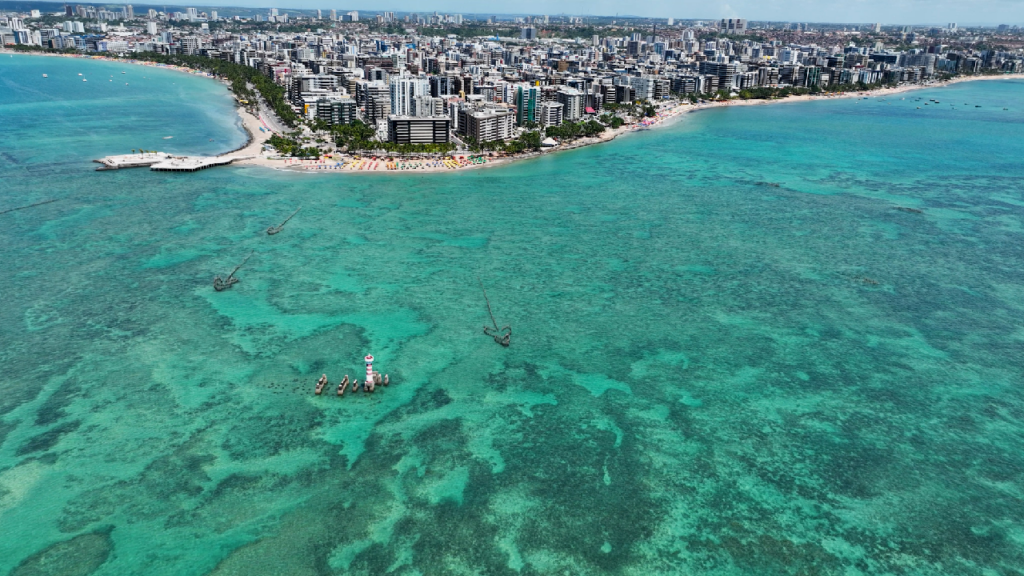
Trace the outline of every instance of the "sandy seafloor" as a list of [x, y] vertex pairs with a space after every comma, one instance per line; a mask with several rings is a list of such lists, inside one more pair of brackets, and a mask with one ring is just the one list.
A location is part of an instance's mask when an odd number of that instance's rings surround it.
[[[1024, 183], [1024, 82], [975, 82], [883, 98], [727, 108], [689, 115], [668, 128], [623, 136], [614, 142], [481, 171], [348, 178], [237, 166], [185, 175], [134, 170], [94, 173], [90, 159], [140, 148], [213, 155], [246, 142], [225, 89], [214, 81], [153, 69], [127, 69], [103, 62], [5, 56], [0, 62], [0, 211], [49, 199], [56, 202], [0, 215], [0, 575], [352, 574], [1012, 574], [1024, 571]], [[371, 395], [312, 395], [316, 376], [360, 375], [366, 352], [394, 384]], [[484, 281], [498, 322], [513, 325], [512, 347], [502, 348], [481, 333], [489, 319], [477, 279]], [[254, 251], [231, 291], [216, 293], [210, 283]], [[301, 205], [303, 210], [275, 237], [263, 233]]]

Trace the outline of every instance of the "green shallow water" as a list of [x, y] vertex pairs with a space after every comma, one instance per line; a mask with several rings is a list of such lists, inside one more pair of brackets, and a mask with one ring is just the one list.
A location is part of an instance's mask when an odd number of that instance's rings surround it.
[[[213, 153], [244, 143], [223, 89], [210, 80], [134, 67], [156, 86], [139, 88], [127, 115], [101, 93], [78, 101], [78, 79], [36, 97], [39, 72], [107, 74], [109, 64], [22, 57], [0, 61], [3, 84], [34, 89], [0, 91], [0, 210], [54, 197], [58, 202], [1, 216], [0, 410], [0, 573], [25, 574], [809, 574], [1012, 574], [1024, 570], [1024, 392], [1023, 167], [1024, 85], [1018, 81], [979, 82], [904, 95], [907, 100], [853, 100], [718, 110], [691, 115], [671, 127], [511, 166], [452, 174], [395, 176], [294, 174], [238, 166], [190, 174], [91, 171], [89, 159], [138, 146]], [[358, 375], [367, 352], [394, 383], [376, 394], [314, 397], [311, 387], [320, 373]], [[489, 321], [477, 278], [485, 282], [497, 320], [514, 326], [511, 348], [502, 348], [480, 332]], [[216, 294], [209, 284], [255, 250], [232, 290]], [[916, 110], [916, 97], [971, 103], [969, 108]], [[262, 232], [301, 205], [303, 210], [275, 237]], [[69, 135], [57, 123], [92, 127]]]

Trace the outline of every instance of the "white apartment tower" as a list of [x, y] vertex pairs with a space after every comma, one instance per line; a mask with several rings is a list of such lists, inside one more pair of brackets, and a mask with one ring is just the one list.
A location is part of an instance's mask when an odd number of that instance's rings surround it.
[[426, 96], [430, 96], [430, 89], [428, 80], [424, 77], [406, 76], [398, 76], [391, 79], [390, 89], [391, 115], [409, 116], [413, 116], [413, 99], [417, 97]]

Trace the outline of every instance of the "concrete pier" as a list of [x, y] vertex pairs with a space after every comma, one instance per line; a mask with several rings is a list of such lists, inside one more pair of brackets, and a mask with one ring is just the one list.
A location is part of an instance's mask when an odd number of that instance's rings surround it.
[[102, 165], [96, 170], [114, 170], [126, 168], [148, 167], [171, 158], [170, 154], [159, 152], [144, 152], [144, 153], [124, 155], [109, 156], [98, 160], [93, 161]]
[[154, 171], [172, 171], [193, 172], [216, 166], [220, 166], [229, 164], [236, 158], [232, 157], [173, 157], [161, 162], [150, 165], [150, 169]]
[[190, 156], [179, 156], [161, 152], [141, 152], [136, 154], [110, 156], [93, 161], [102, 165], [96, 170], [113, 170], [127, 168], [147, 167], [155, 171], [193, 172], [217, 166], [228, 165], [235, 161], [245, 161], [260, 157], [264, 143], [271, 137], [272, 133], [262, 129], [260, 120], [241, 107], [238, 111], [249, 137], [247, 143], [239, 149], [214, 157]]
[[216, 166], [228, 165], [239, 157], [232, 156], [202, 157], [174, 156], [166, 153], [154, 152], [150, 153], [107, 157], [93, 161], [103, 165], [96, 170], [111, 170], [144, 167], [148, 167], [155, 171], [172, 171], [193, 172]]

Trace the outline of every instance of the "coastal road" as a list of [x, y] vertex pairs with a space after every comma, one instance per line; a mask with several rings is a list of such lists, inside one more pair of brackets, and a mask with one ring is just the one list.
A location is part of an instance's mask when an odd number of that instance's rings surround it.
[[266, 104], [261, 98], [259, 101], [259, 111], [262, 118], [274, 133], [284, 133], [290, 131], [277, 116]]

